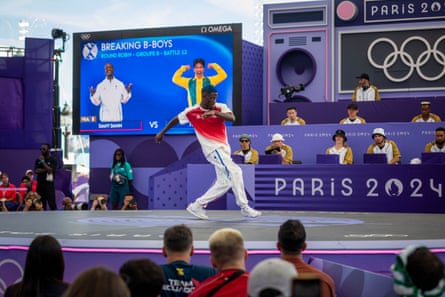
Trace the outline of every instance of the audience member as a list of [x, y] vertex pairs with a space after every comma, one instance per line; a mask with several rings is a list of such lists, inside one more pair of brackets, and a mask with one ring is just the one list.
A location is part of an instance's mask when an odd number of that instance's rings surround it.
[[41, 199], [41, 196], [36, 192], [28, 192], [25, 197], [24, 200], [24, 205], [22, 211], [32, 211], [36, 210], [34, 202], [36, 202]]
[[137, 201], [132, 193], [126, 193], [124, 196], [124, 200], [123, 205], [121, 209], [122, 210], [138, 210], [137, 203]]
[[32, 191], [35, 192], [35, 190], [33, 190], [33, 188], [31, 180], [29, 176], [26, 175], [22, 177], [21, 182], [19, 188], [20, 199], [20, 203], [21, 205], [24, 201], [24, 199], [28, 193]]
[[445, 292], [445, 266], [437, 255], [428, 250], [426, 247], [413, 245], [409, 245], [397, 255], [395, 264], [392, 265], [391, 270], [393, 271], [394, 285], [394, 292], [400, 296], [419, 297], [423, 296], [428, 297], [437, 297], [444, 296]]
[[421, 113], [418, 115], [412, 118], [411, 122], [442, 122], [441, 117], [433, 113], [431, 113], [431, 103], [428, 101], [422, 101], [421, 104]]
[[275, 296], [292, 297], [291, 290], [292, 281], [298, 274], [295, 267], [287, 261], [277, 258], [270, 258], [262, 261], [256, 264], [249, 276], [248, 283], [248, 297], [268, 297]]
[[69, 210], [74, 210], [73, 204], [73, 200], [69, 197], [65, 197], [62, 201], [62, 209], [66, 211]]
[[250, 136], [246, 134], [242, 134], [239, 138], [240, 145], [240, 149], [235, 151], [233, 155], [238, 155], [243, 157], [244, 159], [244, 163], [247, 164], [258, 164], [259, 160], [259, 155], [258, 151], [252, 148], [251, 145], [251, 140]]
[[50, 144], [42, 144], [40, 149], [41, 155], [36, 159], [35, 164], [35, 171], [37, 174], [37, 191], [41, 197], [44, 209], [46, 209], [47, 203], [48, 203], [51, 210], [57, 210], [55, 191], [54, 179], [56, 171], [57, 166], [56, 159], [50, 155]]
[[131, 297], [130, 291], [124, 281], [118, 274], [103, 267], [94, 267], [83, 272], [77, 277], [64, 294], [63, 297], [86, 297], [84, 296], [93, 297]]
[[1, 177], [2, 183], [0, 186], [0, 199], [6, 199], [4, 203], [6, 208], [10, 211], [16, 211], [17, 209], [20, 205], [20, 199], [18, 199], [19, 193], [18, 193], [15, 185], [9, 182], [9, 176], [6, 172], [2, 172]]
[[374, 143], [369, 146], [367, 152], [368, 153], [382, 154], [386, 154], [388, 164], [399, 164], [401, 155], [397, 145], [394, 141], [386, 139], [385, 132], [383, 128], [374, 128], [372, 135], [373, 140], [374, 138]]
[[360, 80], [358, 82], [359, 84], [355, 89], [352, 96], [352, 101], [377, 101], [381, 99], [379, 93], [378, 88], [374, 85], [370, 84], [370, 79], [368, 74], [364, 73], [360, 74], [362, 75], [355, 77]]
[[43, 203], [41, 199], [34, 199], [33, 202], [34, 211], [44, 211], [45, 209], [43, 207]]
[[282, 164], [292, 164], [293, 162], [293, 151], [291, 147], [285, 144], [284, 143], [284, 138], [281, 134], [277, 133], [272, 136], [271, 142], [272, 144], [266, 147], [265, 152], [265, 154], [281, 154], [282, 160]]
[[27, 253], [23, 275], [23, 279], [19, 282], [8, 287], [5, 293], [4, 297], [58, 297], [62, 295], [68, 287], [67, 283], [63, 281], [65, 265], [63, 253], [59, 242], [53, 237], [49, 235], [42, 235], [36, 237], [31, 243]]
[[429, 143], [425, 146], [425, 152], [445, 152], [445, 128], [443, 127], [437, 127], [435, 131], [435, 140]]
[[132, 260], [129, 260], [122, 265], [119, 271], [120, 276], [125, 282], [131, 294], [131, 297], [155, 297], [160, 296], [162, 286], [164, 282], [164, 278], [162, 270], [156, 263], [148, 259], [136, 259]]
[[347, 138], [344, 130], [338, 129], [335, 133], [332, 138], [335, 143], [335, 145], [326, 149], [326, 154], [334, 154], [339, 155], [339, 164], [352, 164], [353, 162], [353, 155], [351, 147], [350, 147], [346, 144], [347, 140]]
[[108, 210], [107, 205], [107, 196], [102, 194], [98, 194], [92, 202], [90, 210], [92, 211], [99, 210], [104, 210], [102, 211]]
[[37, 182], [34, 178], [34, 173], [32, 169], [29, 169], [25, 171], [25, 175], [28, 176], [31, 182], [31, 190], [34, 192], [38, 191], [37, 190]]
[[357, 104], [356, 103], [352, 103], [347, 106], [347, 111], [348, 117], [345, 118], [340, 121], [340, 124], [365, 124], [366, 122], [367, 121], [363, 118], [358, 116], [359, 109]]
[[302, 252], [307, 248], [306, 237], [306, 232], [302, 223], [298, 220], [288, 220], [280, 226], [278, 233], [278, 238], [277, 247], [281, 254], [281, 259], [285, 260], [291, 263], [293, 263], [299, 275], [309, 274], [316, 275], [321, 278], [321, 297], [335, 297], [335, 284], [331, 277], [327, 274], [306, 263], [305, 262], [302, 256]]
[[168, 228], [165, 230], [163, 238], [163, 254], [167, 260], [167, 264], [161, 265], [165, 278], [161, 294], [162, 297], [186, 297], [203, 281], [217, 273], [216, 269], [211, 267], [195, 265], [191, 264], [191, 257], [194, 252], [192, 230], [185, 225], [177, 225]]
[[304, 125], [306, 124], [305, 120], [297, 116], [297, 111], [296, 107], [288, 107], [286, 111], [287, 118], [286, 118], [281, 121], [281, 125]]
[[130, 192], [130, 185], [133, 179], [133, 171], [129, 162], [126, 161], [124, 150], [120, 148], [116, 149], [113, 155], [113, 163], [111, 167], [111, 179], [112, 183], [110, 197], [111, 205], [113, 210], [118, 210], [123, 203], [125, 194]]
[[242, 235], [238, 230], [230, 228], [224, 228], [216, 231], [209, 237], [210, 259], [212, 264], [219, 272], [206, 280], [189, 295], [191, 297], [204, 297], [208, 296], [221, 297], [243, 297], [247, 296], [247, 285], [249, 273], [246, 271], [245, 262], [247, 255], [247, 250], [245, 249]]

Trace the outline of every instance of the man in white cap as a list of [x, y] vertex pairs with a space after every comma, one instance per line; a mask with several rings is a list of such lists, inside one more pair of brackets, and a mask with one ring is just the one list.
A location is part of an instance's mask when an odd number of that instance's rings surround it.
[[274, 296], [279, 296], [288, 297], [292, 296], [292, 282], [295, 277], [297, 277], [298, 273], [294, 266], [290, 263], [284, 260], [277, 258], [270, 258], [272, 259], [267, 259], [260, 262], [254, 267], [249, 276], [248, 283], [248, 296], [251, 297]]
[[372, 137], [375, 142], [368, 147], [367, 153], [386, 154], [387, 158], [387, 164], [399, 164], [401, 155], [397, 145], [394, 141], [386, 139], [385, 132], [383, 128], [375, 128], [372, 133]]
[[265, 152], [267, 154], [281, 154], [282, 160], [282, 164], [292, 164], [293, 162], [293, 151], [291, 147], [285, 144], [284, 143], [284, 138], [281, 134], [277, 133], [273, 135], [271, 141], [272, 144], [266, 147]]
[[358, 80], [359, 85], [355, 88], [354, 93], [353, 91], [352, 101], [378, 101], [381, 99], [379, 93], [378, 88], [374, 85], [370, 84], [370, 79], [368, 74], [364, 73], [363, 73], [355, 78], [359, 79]]
[[433, 113], [431, 113], [431, 103], [428, 101], [422, 101], [421, 104], [421, 113], [413, 118], [410, 122], [441, 122], [441, 117]]

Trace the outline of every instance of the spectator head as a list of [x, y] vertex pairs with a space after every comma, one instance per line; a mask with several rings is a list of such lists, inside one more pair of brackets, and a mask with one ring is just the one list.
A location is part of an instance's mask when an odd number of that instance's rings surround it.
[[26, 169], [25, 175], [28, 176], [32, 181], [34, 174], [33, 170], [29, 169], [27, 171]]
[[306, 247], [306, 232], [304, 227], [300, 220], [294, 220], [290, 219], [283, 223], [280, 227], [278, 233], [278, 238], [277, 247], [281, 252], [283, 254], [300, 254]]
[[135, 260], [130, 260], [123, 264], [119, 271], [120, 275], [127, 285], [130, 291], [132, 297], [155, 297], [160, 295], [161, 291], [164, 281], [164, 277], [162, 269], [158, 265], [152, 261], [148, 259], [133, 259]]
[[65, 197], [62, 201], [63, 210], [73, 210], [73, 202], [71, 198], [69, 197]]
[[409, 245], [396, 257], [396, 263], [391, 268], [393, 272], [394, 282], [394, 291], [401, 296], [435, 296], [437, 297], [442, 296], [445, 291], [445, 284], [444, 265], [438, 256], [430, 251], [425, 247], [413, 245]]
[[53, 237], [49, 235], [41, 235], [36, 237], [31, 243], [27, 253], [23, 278], [23, 282], [36, 282], [36, 280], [47, 281], [63, 280], [65, 266], [63, 254], [59, 242]]
[[191, 230], [187, 225], [181, 224], [182, 225], [177, 225], [167, 228], [164, 233], [163, 240], [163, 245], [164, 243], [163, 250], [164, 256], [166, 256], [170, 253], [187, 253], [191, 256], [193, 253], [193, 235]]
[[435, 143], [439, 145], [443, 145], [445, 142], [445, 128], [443, 127], [439, 127], [435, 129]]
[[94, 267], [83, 272], [77, 277], [64, 294], [63, 297], [73, 297], [96, 296], [119, 297], [131, 297], [130, 291], [123, 280], [118, 274], [103, 267]]
[[347, 139], [346, 134], [344, 130], [339, 129], [337, 130], [336, 130], [332, 138], [334, 142], [336, 142], [336, 138], [339, 137], [343, 139], [343, 143], [347, 141]]
[[430, 114], [431, 108], [431, 102], [427, 101], [421, 101], [421, 114], [427, 116]]
[[216, 231], [210, 236], [209, 241], [209, 245], [211, 256], [211, 261], [212, 265], [218, 269], [223, 266], [242, 263], [244, 264], [244, 261], [247, 256], [247, 252], [244, 247], [244, 243], [243, 238], [241, 232], [235, 229], [229, 228], [223, 228]]
[[254, 267], [249, 276], [248, 283], [248, 297], [269, 297], [274, 296], [291, 297], [291, 291], [292, 281], [298, 274], [294, 265], [284, 260], [277, 258], [270, 259], [267, 259], [260, 262]]
[[295, 120], [297, 117], [298, 113], [296, 107], [292, 106], [286, 109], [286, 114], [288, 118], [292, 121], [296, 121]]

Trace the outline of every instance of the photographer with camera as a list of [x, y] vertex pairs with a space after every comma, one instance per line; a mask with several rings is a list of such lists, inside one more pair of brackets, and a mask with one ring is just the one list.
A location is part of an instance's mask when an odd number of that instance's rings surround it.
[[284, 139], [282, 135], [278, 133], [277, 133], [273, 135], [271, 140], [272, 144], [266, 147], [265, 152], [265, 154], [280, 154], [282, 158], [282, 164], [293, 164], [293, 152], [291, 147], [285, 144], [284, 143]]
[[90, 209], [91, 211], [100, 210], [104, 210], [104, 211], [108, 210], [107, 205], [107, 196], [105, 195], [97, 195], [93, 201]]
[[124, 200], [123, 205], [121, 209], [122, 210], [138, 210], [137, 203], [137, 202], [133, 194], [132, 193], [128, 193], [124, 195]]

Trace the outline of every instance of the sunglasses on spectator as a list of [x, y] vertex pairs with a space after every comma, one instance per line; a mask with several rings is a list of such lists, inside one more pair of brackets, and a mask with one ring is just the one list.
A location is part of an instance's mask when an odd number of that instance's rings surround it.
[[241, 142], [248, 142], [250, 141], [246, 139], [242, 139], [242, 140], [239, 141]]

